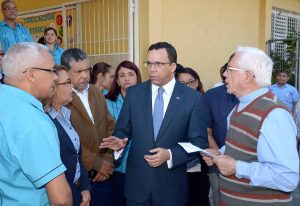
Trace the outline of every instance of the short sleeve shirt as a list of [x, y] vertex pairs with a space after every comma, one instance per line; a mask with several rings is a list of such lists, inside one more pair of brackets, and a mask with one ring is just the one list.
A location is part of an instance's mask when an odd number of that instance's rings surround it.
[[15, 87], [0, 84], [0, 107], [2, 108], [0, 111], [0, 185], [0, 205], [32, 205], [30, 206], [50, 205], [45, 187], [47, 183], [65, 171], [65, 167], [62, 163], [60, 158], [59, 141], [56, 130], [54, 125], [44, 111], [41, 102], [28, 93]]
[[34, 42], [34, 41], [28, 29], [21, 25], [22, 24], [16, 23], [15, 29], [11, 28], [4, 20], [0, 22], [0, 41], [4, 52], [7, 52], [8, 48], [18, 43], [23, 42]]
[[60, 65], [61, 65], [61, 57], [64, 51], [64, 49], [60, 47], [56, 46], [55, 47], [53, 53], [49, 48], [49, 51], [51, 54], [54, 60], [55, 64]]
[[273, 85], [268, 88], [280, 99], [280, 100], [284, 102], [287, 107], [291, 110], [292, 110], [293, 104], [293, 102], [298, 102], [299, 100], [299, 96], [298, 92], [296, 88], [288, 84], [286, 84], [282, 87], [280, 87], [276, 84]]

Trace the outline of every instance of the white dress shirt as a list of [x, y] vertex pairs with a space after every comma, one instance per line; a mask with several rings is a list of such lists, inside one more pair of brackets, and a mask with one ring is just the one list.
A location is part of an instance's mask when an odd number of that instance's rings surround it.
[[[169, 82], [163, 86], [162, 86], [164, 89], [165, 90], [163, 94], [164, 103], [163, 116], [164, 117], [167, 110], [168, 105], [174, 89], [175, 85], [176, 82], [174, 76], [173, 79]], [[151, 88], [152, 92], [152, 111], [153, 113], [155, 99], [157, 94], [158, 94], [158, 90], [159, 86], [152, 84]], [[168, 149], [170, 155], [170, 159], [167, 162], [168, 167], [170, 170], [173, 166], [172, 158], [172, 154], [170, 149]], [[123, 149], [122, 150], [114, 152], [114, 158], [117, 159], [122, 155]]]
[[91, 110], [88, 99], [88, 92], [89, 86], [88, 84], [87, 88], [86, 88], [81, 92], [73, 88], [73, 90], [80, 99], [84, 106], [84, 107], [86, 110], [92, 122], [94, 123], [94, 121]]
[[[173, 79], [169, 82], [163, 86], [161, 87], [163, 87], [165, 91], [163, 93], [164, 106], [163, 113], [163, 117], [164, 117], [168, 107], [175, 85], [176, 82], [174, 76]], [[152, 84], [151, 88], [152, 90], [152, 113], [154, 109], [154, 105], [156, 97], [158, 93], [158, 90], [159, 86]], [[170, 155], [170, 159], [167, 162], [168, 167], [170, 170], [173, 166], [172, 158], [172, 154], [170, 149], [168, 149]]]

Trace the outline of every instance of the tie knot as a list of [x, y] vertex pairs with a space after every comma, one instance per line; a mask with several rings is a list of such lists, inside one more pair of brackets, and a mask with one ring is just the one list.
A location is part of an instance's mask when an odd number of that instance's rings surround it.
[[164, 91], [165, 91], [163, 87], [159, 87], [158, 90], [158, 94], [161, 95], [162, 95]]

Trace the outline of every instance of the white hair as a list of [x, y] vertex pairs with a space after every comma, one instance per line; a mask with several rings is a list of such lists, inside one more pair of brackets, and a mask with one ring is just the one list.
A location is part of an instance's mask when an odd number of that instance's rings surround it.
[[249, 71], [253, 72], [256, 81], [259, 86], [264, 87], [271, 85], [271, 79], [272, 75], [273, 63], [272, 59], [263, 51], [259, 49], [251, 47], [238, 47], [235, 53], [241, 55], [238, 57], [240, 57], [237, 63], [238, 68]]
[[15, 45], [9, 48], [2, 61], [2, 67], [4, 75], [11, 78], [16, 78], [20, 77], [25, 70], [35, 66], [35, 65], [42, 64], [44, 60], [44, 59], [41, 53], [43, 51], [48, 51], [47, 47], [43, 45], [35, 43], [29, 42], [23, 42], [21, 43], [15, 44]]

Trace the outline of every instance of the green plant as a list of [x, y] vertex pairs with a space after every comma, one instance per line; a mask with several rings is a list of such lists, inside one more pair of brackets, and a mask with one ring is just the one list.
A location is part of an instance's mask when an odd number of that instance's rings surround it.
[[[273, 71], [272, 76], [272, 84], [276, 83], [277, 79], [276, 80], [277, 73], [281, 70], [287, 70], [291, 75], [288, 83], [294, 86], [295, 86], [296, 57], [297, 40], [298, 42], [299, 40], [300, 34], [295, 31], [290, 35], [289, 35], [287, 39], [280, 42], [285, 48], [286, 46], [286, 53], [283, 55], [276, 52], [271, 53], [271, 57], [274, 63]], [[277, 44], [279, 43], [278, 41]]]

